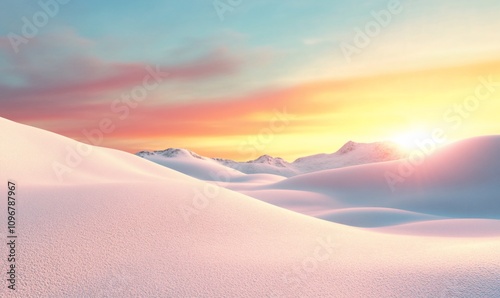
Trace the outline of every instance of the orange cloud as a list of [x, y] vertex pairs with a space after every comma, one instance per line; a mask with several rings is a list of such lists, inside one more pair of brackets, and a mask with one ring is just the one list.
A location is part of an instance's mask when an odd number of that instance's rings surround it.
[[[114, 131], [106, 135], [103, 145], [130, 151], [141, 149], [160, 149], [177, 146], [196, 150], [203, 154], [240, 159], [239, 146], [269, 127], [276, 111], [284, 111], [295, 116], [288, 123], [286, 129], [278, 132], [272, 142], [266, 145], [261, 153], [272, 153], [291, 159], [307, 152], [333, 151], [349, 140], [362, 141], [373, 141], [382, 140], [393, 134], [402, 132], [413, 125], [422, 125], [428, 128], [448, 126], [443, 117], [444, 111], [474, 92], [480, 76], [492, 76], [500, 80], [500, 60], [486, 63], [346, 79], [342, 80], [315, 82], [278, 89], [258, 92], [243, 96], [212, 100], [200, 99], [195, 102], [170, 104], [161, 102], [159, 97], [130, 109], [130, 114], [121, 121], [119, 114], [110, 113], [109, 105], [83, 106], [65, 116], [73, 117], [94, 113], [91, 121], [74, 122], [70, 125], [51, 127], [57, 132], [85, 141], [81, 130], [95, 128], [99, 119], [109, 117], [117, 127]], [[494, 111], [500, 110], [500, 100], [485, 102], [483, 108], [469, 118], [460, 131], [452, 131], [449, 135], [453, 139], [488, 133], [500, 133], [495, 125], [497, 116]]]

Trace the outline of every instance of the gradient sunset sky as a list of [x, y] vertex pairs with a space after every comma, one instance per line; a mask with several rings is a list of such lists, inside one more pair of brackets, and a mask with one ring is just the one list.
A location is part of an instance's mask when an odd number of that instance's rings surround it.
[[[17, 54], [12, 45], [12, 33], [22, 36], [24, 22], [43, 10], [37, 1], [6, 0], [0, 3], [0, 116], [61, 134], [88, 143], [83, 131], [94, 131], [103, 119], [109, 119], [114, 127], [97, 145], [133, 152], [173, 147], [186, 148], [206, 156], [249, 160], [265, 153], [291, 160], [297, 157], [322, 152], [334, 152], [347, 141], [368, 142], [429, 136], [435, 128], [444, 129], [448, 142], [478, 135], [500, 134], [500, 0], [399, 1], [402, 12], [391, 15], [391, 21], [371, 38], [368, 45], [346, 59], [341, 44], [354, 44], [358, 28], [362, 30], [375, 19], [372, 13], [389, 9], [391, 1], [334, 1], [330, 0], [276, 1], [243, 0], [220, 18], [211, 0], [161, 1], [72, 1], [58, 6], [58, 12], [26, 43], [19, 44]], [[167, 74], [158, 87], [148, 91], [146, 98], [125, 113], [117, 113], [116, 105], [148, 76], [147, 65]], [[276, 111], [289, 113], [288, 118], [276, 125]]]

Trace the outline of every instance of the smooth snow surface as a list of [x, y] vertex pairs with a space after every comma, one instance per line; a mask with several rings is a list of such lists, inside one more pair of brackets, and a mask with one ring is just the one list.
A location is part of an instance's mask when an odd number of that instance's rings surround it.
[[[68, 158], [68, 153], [83, 146], [67, 138], [0, 118], [0, 181], [5, 186], [10, 178], [17, 183], [18, 236], [18, 287], [14, 295], [7, 289], [5, 279], [0, 291], [2, 297], [500, 297], [500, 233], [496, 233], [499, 213], [498, 164], [498, 137], [473, 139], [450, 147], [430, 157], [428, 162], [393, 193], [384, 184], [383, 171], [397, 167], [397, 162], [380, 163], [307, 174], [288, 179], [272, 175], [247, 175], [233, 171], [216, 179], [204, 172], [192, 172], [192, 177], [127, 153], [96, 147], [80, 160]], [[360, 228], [331, 222], [280, 208], [253, 197], [291, 209], [295, 206], [320, 217], [341, 219], [344, 223], [373, 228]], [[70, 172], [58, 177], [52, 167], [57, 164], [72, 165]], [[0, 252], [3, 260], [7, 255], [7, 246], [1, 245]], [[205, 169], [227, 172], [214, 164]], [[6, 203], [0, 205], [0, 213], [6, 214]], [[187, 164], [185, 169], [192, 170], [199, 165]], [[483, 219], [459, 220], [460, 216]], [[183, 159], [198, 158], [184, 154]]]

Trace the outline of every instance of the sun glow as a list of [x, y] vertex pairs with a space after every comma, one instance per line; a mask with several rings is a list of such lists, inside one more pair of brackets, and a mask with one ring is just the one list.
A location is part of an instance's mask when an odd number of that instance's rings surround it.
[[414, 131], [410, 131], [403, 133], [398, 134], [392, 137], [390, 140], [395, 143], [399, 145], [402, 149], [407, 150], [412, 150], [417, 148], [417, 141], [421, 140], [425, 138], [425, 134], [423, 131], [419, 130], [412, 130]]

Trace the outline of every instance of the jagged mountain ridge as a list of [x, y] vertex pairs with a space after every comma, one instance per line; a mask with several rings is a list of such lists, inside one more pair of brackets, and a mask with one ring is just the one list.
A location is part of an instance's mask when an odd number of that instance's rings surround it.
[[203, 159], [205, 158], [201, 156], [192, 151], [185, 149], [173, 148], [169, 148], [164, 150], [150, 151], [141, 151], [137, 153], [136, 154], [136, 155], [144, 158], [145, 157], [149, 156], [158, 155], [171, 158], [172, 157], [187, 156], [191, 156], [198, 159]]
[[228, 159], [204, 157], [186, 149], [182, 149], [170, 148], [165, 150], [153, 151], [140, 151], [137, 155], [157, 163], [158, 158], [176, 158], [185, 159], [193, 158], [206, 161], [215, 161], [222, 165], [239, 171], [246, 174], [271, 174], [289, 177], [301, 174], [324, 170], [370, 163], [387, 161], [399, 159], [406, 157], [406, 155], [397, 144], [390, 142], [360, 143], [349, 141], [337, 151], [329, 154], [325, 153], [302, 157], [297, 159], [291, 163], [279, 157], [274, 157], [267, 155], [263, 155], [254, 160], [243, 162], [239, 162]]

